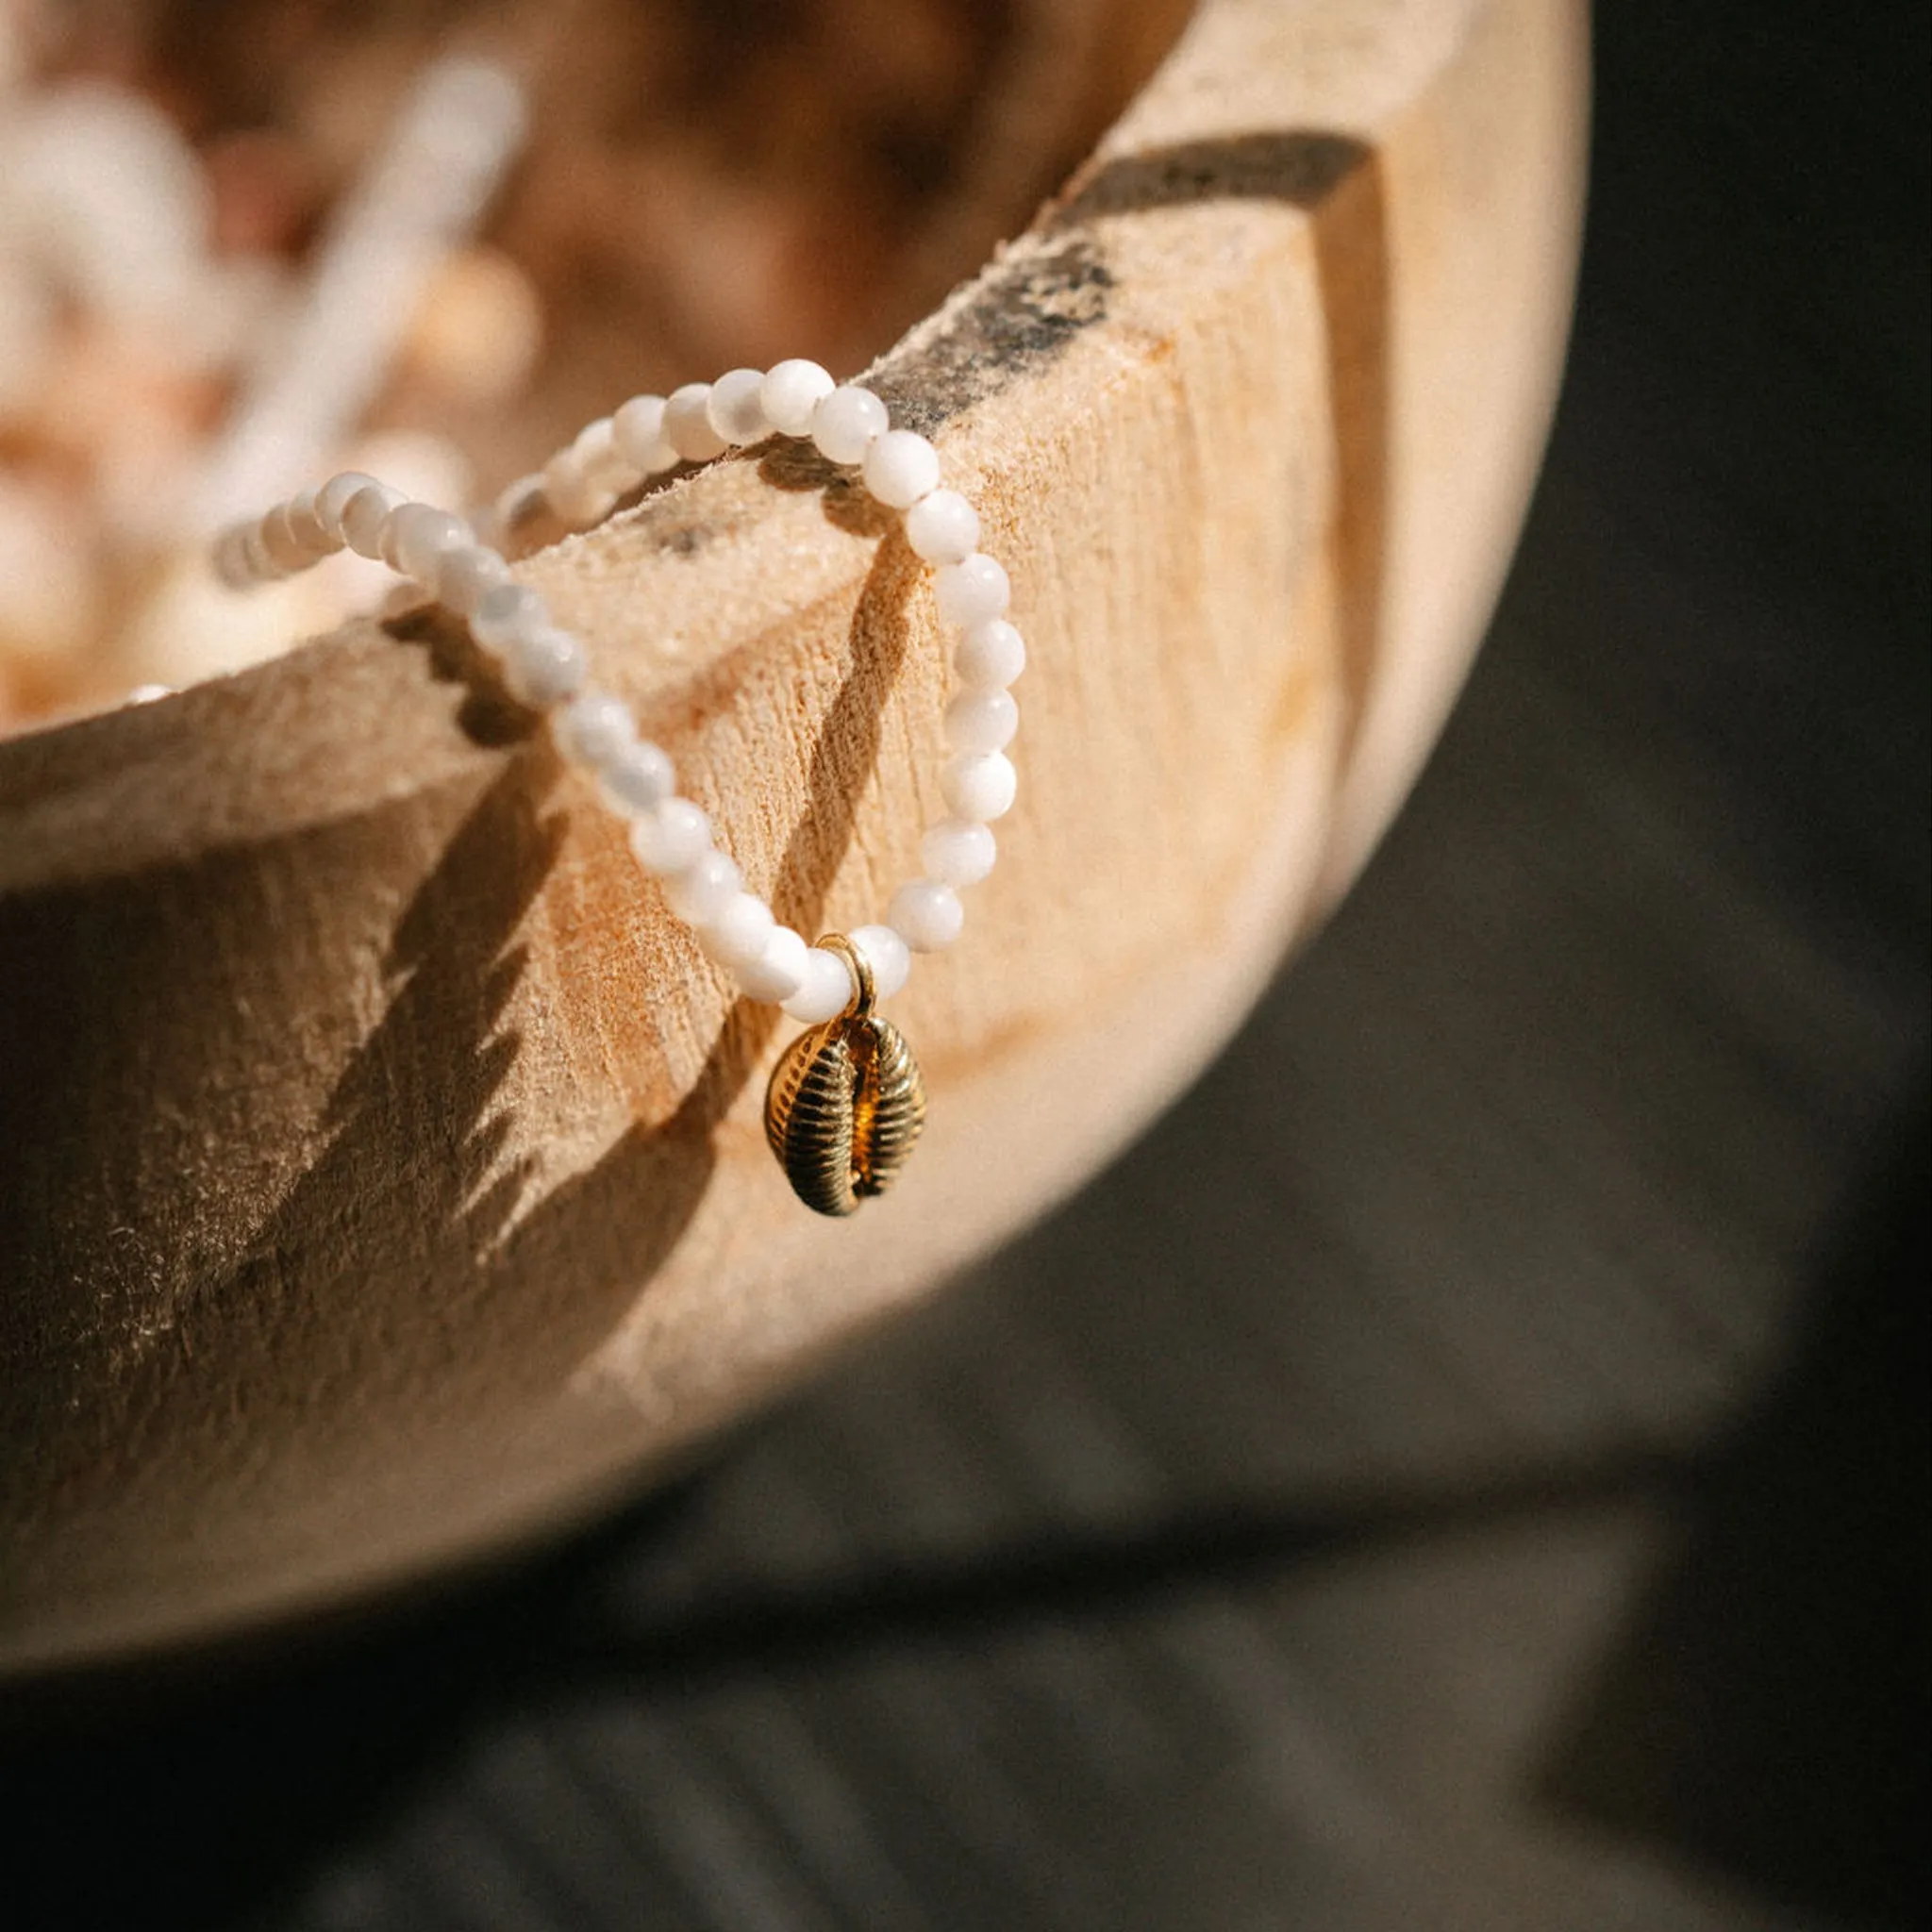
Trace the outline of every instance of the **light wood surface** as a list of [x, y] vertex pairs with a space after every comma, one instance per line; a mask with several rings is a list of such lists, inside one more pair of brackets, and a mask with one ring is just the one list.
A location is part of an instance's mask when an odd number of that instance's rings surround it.
[[[1215, 0], [1064, 195], [871, 375], [978, 498], [1029, 636], [1018, 807], [962, 941], [891, 1007], [925, 1065], [933, 1119], [899, 1190], [849, 1224], [802, 1214], [761, 1144], [762, 1075], [791, 1029], [730, 997], [631, 866], [617, 829], [480, 682], [459, 634], [430, 618], [347, 629], [240, 678], [0, 747], [0, 948], [8, 1185], [0, 1243], [0, 1659], [20, 1667], [212, 1630], [422, 1570], [588, 1509], [1042, 1209], [1101, 1163], [1188, 1080], [1237, 1020], [1293, 934], [1333, 901], [1401, 797], [1460, 677], [1515, 538], [1559, 365], [1580, 198], [1585, 43], [1580, 8], [1549, 0]], [[754, 883], [806, 930], [874, 917], [933, 809], [941, 661], [919, 571], [861, 499], [808, 461], [757, 457], [718, 466], [523, 565], [665, 744]]]

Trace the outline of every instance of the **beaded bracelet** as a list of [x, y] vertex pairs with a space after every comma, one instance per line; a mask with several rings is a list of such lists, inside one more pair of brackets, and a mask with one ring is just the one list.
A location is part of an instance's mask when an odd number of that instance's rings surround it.
[[[792, 358], [763, 372], [741, 368], [662, 396], [640, 395], [593, 424], [473, 525], [358, 472], [343, 473], [221, 533], [213, 548], [217, 575], [236, 590], [291, 575], [344, 548], [387, 564], [466, 623], [515, 697], [545, 714], [559, 754], [593, 779], [605, 803], [628, 822], [630, 848], [709, 958], [733, 974], [746, 997], [774, 1004], [809, 1027], [779, 1058], [767, 1091], [766, 1135], [800, 1199], [821, 1213], [844, 1214], [889, 1185], [908, 1158], [924, 1118], [924, 1086], [909, 1047], [873, 1006], [905, 985], [914, 954], [944, 950], [963, 926], [959, 890], [986, 878], [997, 856], [992, 825], [1013, 803], [1017, 774], [1005, 753], [1019, 721], [1009, 688], [1026, 661], [1022, 635], [1007, 618], [1009, 582], [1000, 563], [978, 550], [979, 516], [965, 496], [941, 486], [939, 454], [924, 436], [890, 426], [886, 405], [867, 388], [840, 385], [817, 363]], [[585, 650], [486, 539], [541, 495], [556, 517], [575, 528], [596, 523], [642, 480], [775, 435], [810, 442], [832, 463], [856, 465], [871, 496], [902, 516], [909, 547], [931, 567], [939, 616], [958, 632], [953, 661], [958, 687], [944, 714], [941, 790], [951, 814], [927, 829], [920, 849], [925, 874], [900, 887], [881, 922], [808, 942], [780, 923], [714, 841], [709, 816], [675, 791], [671, 759], [641, 735], [627, 705], [590, 682]]]

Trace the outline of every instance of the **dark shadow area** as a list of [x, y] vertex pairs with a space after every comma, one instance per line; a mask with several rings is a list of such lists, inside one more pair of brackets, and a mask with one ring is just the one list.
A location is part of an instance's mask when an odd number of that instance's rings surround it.
[[[936, 1644], [990, 1642], [1003, 1628], [1115, 1621], [1175, 1594], [1239, 1590], [1310, 1564], [1396, 1548], [1406, 1540], [1534, 1520], [1545, 1512], [1676, 1496], [1689, 1472], [1667, 1456], [1500, 1471], [1487, 1479], [1327, 1507], [1255, 1497], [1195, 1509], [1173, 1520], [1086, 1527], [956, 1560], [866, 1568], [820, 1589], [721, 1589], [670, 1612], [625, 1613], [621, 1585], [651, 1574], [654, 1551], [703, 1491], [690, 1480], [543, 1557], [407, 1609], [368, 1612], [140, 1666], [81, 1674], [0, 1697], [0, 1856], [12, 1924], [26, 1932], [92, 1932], [92, 1927], [213, 1928], [247, 1923], [365, 1825], [411, 1804], [483, 1728], [567, 1707], [645, 1707], [706, 1686]], [[112, 1840], [112, 1858], [75, 1858], [75, 1848], [96, 1836]]]
[[1932, 1884], [1925, 1819], [1932, 1814], [1932, 1241], [1928, 1241], [1932, 1091], [1922, 1085], [1857, 1198], [1818, 1274], [1790, 1369], [1758, 1412], [1713, 1456], [1690, 1491], [1687, 1547], [1650, 1593], [1551, 1754], [1542, 1790], [1563, 1807], [1722, 1869], [1790, 1906], [1921, 1926]]
[[576, 1543], [481, 1586], [473, 1583], [411, 1610], [356, 1611], [301, 1633], [282, 1632], [158, 1660], [21, 1687], [0, 1700], [0, 1873], [4, 1874], [4, 1923], [20, 1932], [164, 1932], [242, 1924], [321, 1856], [416, 1794], [481, 1723], [525, 1696], [553, 1651], [558, 1624], [589, 1574], [678, 1508], [675, 1490]]

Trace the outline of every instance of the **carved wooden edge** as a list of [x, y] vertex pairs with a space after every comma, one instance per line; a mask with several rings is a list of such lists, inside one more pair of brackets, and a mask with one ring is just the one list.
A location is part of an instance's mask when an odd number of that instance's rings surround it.
[[[1411, 774], [1468, 659], [1525, 499], [1559, 360], [1580, 180], [1582, 9], [1541, 0], [1216, 0], [1093, 160], [1024, 236], [877, 364], [872, 380], [980, 497], [1034, 644], [1020, 755], [1027, 790], [960, 949], [894, 1009], [926, 1062], [936, 1123], [898, 1193], [835, 1227], [800, 1218], [758, 1143], [756, 1075], [779, 1046], [770, 1016], [729, 997], [448, 625], [355, 625], [237, 679], [0, 747], [0, 926], [13, 983], [5, 1131], [23, 1151], [0, 1238], [4, 1524], [15, 1549], [0, 1656], [19, 1664], [164, 1640], [421, 1570], [560, 1518], [692, 1440], [1055, 1198], [1140, 1127], [1234, 1024], [1283, 942], [1357, 865]], [[863, 500], [808, 458], [767, 451], [697, 474], [524, 565], [668, 746], [750, 874], [804, 930], [874, 912], [929, 814], [942, 675], [918, 570]]]

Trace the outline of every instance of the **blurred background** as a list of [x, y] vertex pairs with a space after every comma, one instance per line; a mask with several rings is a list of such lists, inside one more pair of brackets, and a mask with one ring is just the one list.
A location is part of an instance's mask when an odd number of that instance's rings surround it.
[[[1087, 1194], [625, 1517], [484, 1580], [211, 1658], [16, 1694], [0, 1708], [0, 1923], [11, 1927], [505, 1928], [1032, 1928], [1732, 1932], [1924, 1924], [1927, 1732], [1927, 20], [1923, 7], [1615, 0], [1600, 8], [1593, 191], [1571, 370], [1542, 484], [1484, 657], [1420, 789], [1356, 892], [1193, 1093]], [[852, 232], [902, 233], [945, 176], [886, 144]], [[649, 334], [677, 371], [722, 340], [667, 266]], [[563, 428], [609, 388], [519, 395], [520, 426]], [[1006, 181], [955, 210], [964, 235], [1052, 184]], [[924, 310], [930, 263], [878, 269], [897, 322]], [[715, 45], [757, 39], [766, 8], [712, 9]], [[1069, 161], [1104, 116], [1100, 96], [1065, 107]], [[218, 48], [227, 8], [181, 11]], [[463, 458], [500, 483], [487, 438]]]

